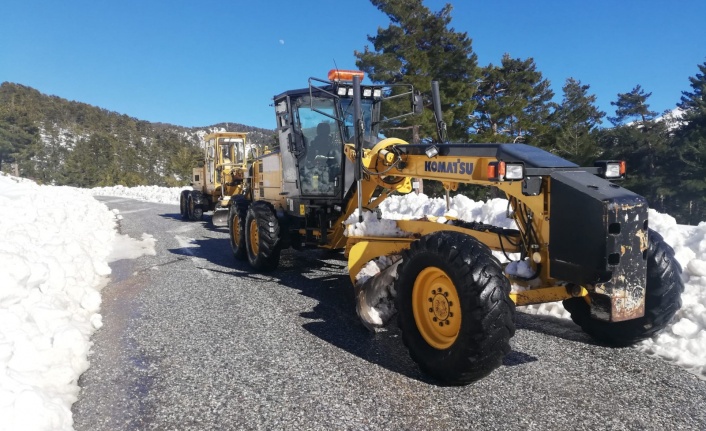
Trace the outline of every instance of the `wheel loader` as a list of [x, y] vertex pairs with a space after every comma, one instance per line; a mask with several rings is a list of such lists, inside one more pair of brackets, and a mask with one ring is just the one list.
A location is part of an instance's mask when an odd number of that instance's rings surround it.
[[204, 158], [201, 166], [193, 169], [191, 183], [193, 190], [183, 190], [180, 195], [180, 211], [183, 219], [191, 221], [201, 220], [205, 212], [213, 211], [211, 219], [214, 226], [222, 226], [226, 225], [231, 196], [241, 194], [248, 161], [256, 155], [256, 149], [247, 146], [247, 133], [235, 132], [214, 132], [204, 136]]
[[[327, 79], [310, 78], [308, 88], [288, 91], [274, 97], [279, 149], [252, 160], [241, 193], [232, 196], [228, 222], [231, 249], [236, 259], [247, 260], [254, 270], [267, 271], [277, 268], [282, 249], [315, 247], [344, 250], [356, 298], [356, 310], [366, 328], [377, 329], [395, 313], [405, 346], [423, 371], [444, 384], [463, 385], [486, 376], [501, 364], [515, 332], [515, 306], [562, 301], [576, 324], [602, 344], [625, 346], [649, 337], [664, 328], [681, 305], [681, 269], [670, 246], [649, 227], [647, 200], [615, 183], [626, 175], [623, 161], [603, 160], [584, 168], [538, 148], [522, 144], [483, 144], [447, 143], [437, 83], [432, 82], [432, 98], [439, 136], [437, 140], [415, 145], [395, 137], [378, 137], [381, 124], [419, 111], [419, 97], [409, 85], [361, 85], [362, 72], [332, 70]], [[357, 235], [352, 227], [378, 221], [377, 206], [392, 193], [411, 192], [410, 178], [440, 181], [448, 195], [464, 183], [492, 187], [506, 196], [514, 228], [500, 227], [452, 217], [391, 221], [383, 236]], [[379, 274], [366, 280], [358, 276], [368, 264], [377, 262]], [[394, 106], [406, 106], [404, 113], [382, 107], [394, 100]], [[511, 263], [502, 263], [492, 252], [505, 256]], [[512, 271], [521, 264], [526, 271]]]

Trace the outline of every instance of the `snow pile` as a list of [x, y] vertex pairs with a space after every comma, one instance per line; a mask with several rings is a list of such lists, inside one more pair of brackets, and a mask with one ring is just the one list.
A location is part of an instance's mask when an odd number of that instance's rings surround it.
[[363, 211], [363, 221], [359, 222], [359, 213], [357, 208], [348, 218], [344, 223], [346, 227], [344, 234], [349, 237], [368, 236], [399, 237], [405, 237], [410, 236], [409, 233], [400, 230], [394, 220], [386, 219], [378, 219], [377, 213], [369, 211]]
[[111, 272], [108, 262], [155, 253], [153, 237], [144, 233], [140, 241], [116, 233], [117, 211], [111, 211], [82, 190], [69, 187], [39, 186], [31, 181], [0, 174], [0, 304], [0, 430], [71, 430], [73, 424], [71, 408], [79, 393], [78, 378], [87, 368], [91, 334], [102, 325], [99, 309], [101, 303], [100, 290]]
[[76, 401], [79, 389], [77, 382], [79, 375], [88, 368], [89, 336], [101, 326], [99, 285], [111, 271], [107, 263], [115, 235], [115, 215], [104, 206], [75, 188], [39, 186], [32, 182], [0, 176], [0, 299], [0, 416], [2, 429], [72, 429], [71, 404]]
[[686, 226], [678, 225], [673, 217], [650, 210], [650, 226], [661, 234], [667, 243], [673, 247], [677, 258], [683, 269], [683, 278], [685, 282], [685, 290], [682, 296], [682, 307], [677, 313], [671, 325], [666, 330], [649, 340], [645, 341], [638, 346], [640, 350], [668, 359], [706, 379], [706, 222], [702, 222], [697, 226]]
[[192, 187], [173, 188], [154, 186], [147, 186], [127, 187], [119, 185], [110, 187], [98, 187], [84, 190], [92, 196], [107, 196], [122, 197], [158, 203], [179, 204], [181, 191], [185, 189], [192, 190]]

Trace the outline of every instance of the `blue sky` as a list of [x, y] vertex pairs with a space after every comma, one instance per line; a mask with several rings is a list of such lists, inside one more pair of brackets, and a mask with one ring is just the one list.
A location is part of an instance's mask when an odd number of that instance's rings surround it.
[[[367, 1], [301, 0], [162, 1], [144, 0], [101, 1], [72, 0], [6, 0], [0, 8], [0, 82], [9, 81], [33, 87], [43, 93], [87, 103], [144, 120], [188, 126], [204, 126], [222, 122], [234, 122], [267, 128], [275, 127], [271, 97], [287, 89], [306, 87], [309, 76], [324, 77], [336, 63], [340, 69], [355, 68], [354, 50], [362, 50], [379, 26], [386, 27], [390, 20]], [[498, 64], [504, 52], [516, 58], [534, 57], [538, 69], [550, 81], [558, 100], [565, 80], [570, 76], [592, 86], [589, 92], [597, 95], [599, 108], [614, 116], [610, 102], [639, 84], [652, 95], [649, 100], [652, 109], [659, 112], [674, 108], [683, 90], [690, 90], [688, 79], [706, 59], [706, 1], [606, 0], [577, 1], [567, 0], [466, 0], [454, 2], [452, 28], [469, 33], [480, 65]], [[446, 1], [425, 0], [424, 5], [437, 12]]]

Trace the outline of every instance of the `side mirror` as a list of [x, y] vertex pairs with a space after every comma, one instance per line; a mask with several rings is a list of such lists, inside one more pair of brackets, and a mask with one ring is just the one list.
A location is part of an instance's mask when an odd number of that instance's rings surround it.
[[415, 94], [413, 98], [413, 112], [416, 116], [422, 113], [424, 109], [423, 100], [421, 95], [419, 94]]

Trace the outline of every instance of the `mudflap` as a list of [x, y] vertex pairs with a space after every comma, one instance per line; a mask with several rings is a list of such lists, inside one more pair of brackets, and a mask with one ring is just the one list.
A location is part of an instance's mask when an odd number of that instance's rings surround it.
[[363, 283], [358, 283], [354, 285], [354, 290], [356, 301], [356, 311], [362, 322], [365, 327], [374, 332], [385, 326], [396, 311], [394, 307], [394, 282], [397, 277], [397, 269], [402, 260], [398, 259], [397, 261]]
[[228, 216], [229, 212], [228, 208], [216, 208], [213, 212], [211, 219], [213, 225], [220, 227], [227, 226], [228, 220]]

